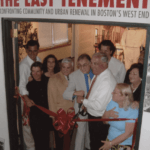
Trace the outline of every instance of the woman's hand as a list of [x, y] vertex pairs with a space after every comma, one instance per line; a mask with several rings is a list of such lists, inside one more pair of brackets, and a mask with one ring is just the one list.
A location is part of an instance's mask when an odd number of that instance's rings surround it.
[[100, 141], [105, 144], [98, 149], [101, 150], [109, 150], [110, 149], [112, 145], [111, 146], [111, 142], [107, 141]]
[[117, 108], [115, 106], [114, 108], [108, 111], [105, 111], [106, 118], [112, 117], [113, 118], [118, 118], [119, 116], [117, 111], [113, 111]]
[[27, 106], [30, 107], [34, 106], [35, 104], [33, 100], [30, 99], [26, 101]]
[[27, 106], [30, 107], [34, 106], [35, 104], [33, 100], [29, 99], [27, 95], [25, 95], [23, 96]]
[[138, 101], [134, 101], [133, 103], [132, 101], [131, 108], [134, 109], [139, 109], [139, 102]]
[[28, 81], [29, 82], [31, 82], [33, 80], [32, 76], [29, 76]]

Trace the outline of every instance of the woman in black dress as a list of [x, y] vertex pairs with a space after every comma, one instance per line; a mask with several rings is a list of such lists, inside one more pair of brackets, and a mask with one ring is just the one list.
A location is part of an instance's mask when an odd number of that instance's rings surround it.
[[43, 63], [43, 70], [44, 74], [47, 78], [48, 81], [49, 79], [49, 78], [60, 71], [59, 62], [58, 64], [57, 58], [53, 55], [52, 54], [48, 55], [48, 56], [44, 58]]
[[139, 102], [140, 101], [141, 93], [142, 80], [143, 72], [143, 65], [139, 63], [135, 64], [133, 64], [130, 69], [129, 75], [129, 79], [131, 86], [131, 90], [132, 88], [134, 100]]
[[[138, 59], [138, 63], [143, 65], [144, 63], [145, 50], [144, 46], [143, 49], [140, 53], [140, 55]], [[131, 67], [127, 70], [125, 78], [124, 83], [130, 84], [129, 77], [130, 68], [133, 66], [131, 64]], [[133, 65], [134, 65], [134, 64], [133, 63]]]
[[50, 127], [52, 126], [50, 123], [50, 117], [35, 106], [34, 105], [35, 104], [39, 105], [48, 109], [47, 89], [47, 81], [43, 75], [42, 67], [42, 63], [38, 62], [36, 62], [32, 64], [31, 69], [31, 73], [33, 80], [27, 84], [27, 89], [29, 92], [29, 97], [33, 102], [33, 106], [31, 107], [30, 108], [30, 122], [31, 130], [35, 143], [35, 150], [49, 150], [49, 135]]

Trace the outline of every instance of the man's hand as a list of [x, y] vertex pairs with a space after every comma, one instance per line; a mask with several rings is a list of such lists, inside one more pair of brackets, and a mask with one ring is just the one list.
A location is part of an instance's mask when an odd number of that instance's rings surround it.
[[68, 109], [67, 113], [71, 113], [76, 111], [73, 109]]
[[131, 108], [134, 109], [139, 109], [139, 102], [137, 101], [133, 101], [131, 105]]
[[87, 110], [88, 109], [84, 106], [82, 106], [82, 111], [83, 109], [85, 113]]
[[85, 98], [82, 96], [77, 96], [77, 103], [82, 103], [81, 99], [82, 100]]
[[80, 96], [82, 96], [83, 97], [85, 92], [82, 90], [78, 91], [75, 91], [73, 95]]

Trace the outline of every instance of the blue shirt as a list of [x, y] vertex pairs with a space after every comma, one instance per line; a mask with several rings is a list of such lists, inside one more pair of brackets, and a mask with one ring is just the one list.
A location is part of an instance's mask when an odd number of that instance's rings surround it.
[[[111, 141], [120, 135], [124, 133], [125, 133], [125, 126], [126, 122], [130, 122], [132, 123], [136, 121], [134, 120], [128, 120], [124, 121], [110, 121], [108, 122], [110, 125], [108, 136], [108, 139]], [[129, 107], [127, 111], [124, 110], [124, 108], [119, 108], [119, 107], [118, 103], [117, 103], [112, 100], [111, 100], [109, 104], [107, 106], [106, 111], [108, 111], [115, 107], [117, 108], [113, 111], [115, 111], [119, 112], [119, 116], [118, 118], [134, 119], [138, 118], [138, 111], [137, 109], [133, 109]], [[127, 139], [118, 145], [132, 145], [132, 141], [133, 135]]]
[[[90, 72], [87, 74], [84, 74], [86, 87], [87, 91], [88, 94], [89, 89], [88, 76], [88, 74], [90, 75], [91, 81], [94, 75], [91, 69]], [[76, 96], [75, 97], [75, 94], [72, 98], [73, 101]]]
[[94, 75], [92, 72], [92, 71], [91, 69], [89, 73], [86, 74], [84, 74], [86, 86], [87, 92], [88, 94], [89, 89], [88, 76], [88, 74], [90, 75], [91, 81]]

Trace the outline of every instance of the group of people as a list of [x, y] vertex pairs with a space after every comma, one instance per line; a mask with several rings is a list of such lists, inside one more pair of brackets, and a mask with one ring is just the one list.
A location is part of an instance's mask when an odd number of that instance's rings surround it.
[[[42, 111], [35, 107], [35, 104], [42, 106], [56, 113], [61, 108], [68, 112], [69, 108], [74, 107], [76, 114], [81, 109], [87, 112], [87, 115], [79, 114], [79, 118], [82, 119], [121, 118], [137, 119], [138, 115], [138, 110], [140, 97], [143, 67], [142, 63], [144, 59], [143, 53], [141, 53], [139, 61], [137, 64], [133, 64], [127, 73], [123, 63], [113, 57], [115, 50], [114, 44], [109, 40], [102, 41], [99, 45], [99, 53], [93, 54], [92, 58], [87, 54], [83, 54], [79, 56], [77, 61], [78, 69], [73, 72], [74, 63], [70, 58], [64, 58], [59, 66], [57, 59], [54, 55], [49, 55], [44, 59], [43, 64], [40, 61], [39, 57], [37, 57], [39, 48], [39, 43], [31, 39], [27, 44], [26, 48], [27, 56], [20, 64], [19, 68], [20, 70], [20, 80], [19, 87], [20, 93], [24, 98], [27, 105], [30, 109], [30, 125], [23, 126], [24, 144], [26, 150], [49, 150], [49, 141], [50, 143], [49, 134], [50, 130], [54, 131], [56, 147], [56, 150], [64, 150], [63, 137], [60, 137], [58, 132], [53, 128], [52, 124], [55, 120], [55, 118], [44, 113]], [[84, 150], [85, 148], [89, 150], [107, 150], [111, 149], [114, 150], [122, 147], [125, 150], [131, 147], [132, 143], [132, 138], [135, 121], [133, 120], [129, 120], [125, 121], [115, 121], [103, 122], [99, 121], [95, 122], [77, 122], [78, 126], [73, 147], [74, 150]]]

